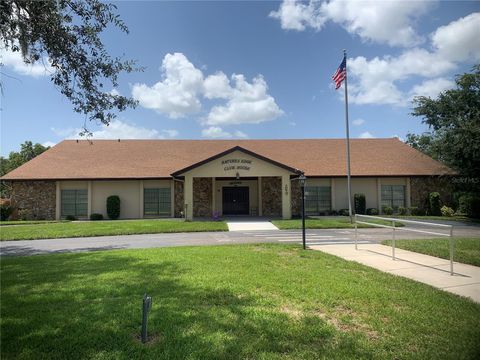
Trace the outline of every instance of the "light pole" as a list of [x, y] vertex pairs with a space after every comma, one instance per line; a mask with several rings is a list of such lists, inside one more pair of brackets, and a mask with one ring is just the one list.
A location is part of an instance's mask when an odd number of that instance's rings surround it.
[[304, 174], [302, 173], [299, 177], [301, 189], [302, 207], [302, 238], [303, 248], [305, 251], [306, 247], [306, 243], [305, 226], [305, 186], [306, 178]]

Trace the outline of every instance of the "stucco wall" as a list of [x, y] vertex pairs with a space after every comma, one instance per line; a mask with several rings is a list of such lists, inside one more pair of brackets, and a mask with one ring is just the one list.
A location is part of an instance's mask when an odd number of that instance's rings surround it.
[[[106, 202], [108, 197], [112, 195], [119, 195], [121, 203], [120, 219], [134, 219], [143, 217], [143, 188], [172, 188], [172, 180], [124, 180], [112, 181], [108, 181], [59, 181], [59, 190], [70, 189], [84, 189], [89, 191], [88, 197], [89, 199], [89, 214], [94, 213], [101, 213], [107, 220]], [[172, 193], [172, 212], [174, 207], [173, 200], [173, 190]], [[57, 201], [57, 206], [60, 207], [60, 201]], [[60, 213], [60, 210], [57, 210], [57, 217]]]
[[56, 181], [24, 181], [18, 182], [16, 181], [11, 183], [11, 195], [12, 205], [21, 210], [18, 215], [22, 216], [28, 220], [54, 220], [56, 215]]

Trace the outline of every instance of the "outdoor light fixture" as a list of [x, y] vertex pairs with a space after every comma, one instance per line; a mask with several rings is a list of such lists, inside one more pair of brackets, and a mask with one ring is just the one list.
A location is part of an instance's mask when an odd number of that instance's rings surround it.
[[236, 174], [236, 180], [239, 180], [240, 178], [240, 176], [238, 172]]
[[305, 188], [306, 178], [303, 172], [299, 177], [300, 184], [301, 188], [302, 208], [302, 238], [303, 248], [305, 251], [306, 247], [306, 243], [305, 224]]

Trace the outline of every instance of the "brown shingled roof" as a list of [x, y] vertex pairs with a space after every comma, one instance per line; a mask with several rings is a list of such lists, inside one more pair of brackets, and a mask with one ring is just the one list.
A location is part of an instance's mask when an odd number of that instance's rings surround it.
[[[307, 176], [346, 176], [346, 152], [344, 139], [299, 139], [295, 140], [120, 140], [101, 140], [85, 141], [65, 140], [32, 160], [4, 176], [2, 180], [59, 179], [90, 179], [163, 178], [170, 177], [174, 172], [238, 146], [286, 166], [304, 171]], [[452, 170], [407, 145], [395, 138], [389, 139], [351, 139], [351, 176], [383, 176], [436, 175], [453, 174]]]

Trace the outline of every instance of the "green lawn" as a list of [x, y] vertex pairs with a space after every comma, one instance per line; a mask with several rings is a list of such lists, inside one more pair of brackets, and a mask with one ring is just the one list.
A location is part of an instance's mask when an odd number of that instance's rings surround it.
[[[350, 223], [349, 217], [327, 217], [323, 218], [312, 218], [306, 219], [306, 229], [324, 229], [347, 228], [354, 228], [354, 225]], [[302, 223], [300, 219], [294, 219], [290, 220], [274, 220], [271, 222], [281, 230], [295, 229], [299, 229], [302, 227]], [[379, 224], [383, 225], [387, 225], [391, 226], [391, 222], [379, 220], [373, 220], [369, 219], [364, 222], [370, 222]], [[375, 227], [368, 225], [358, 224], [358, 228], [364, 228]], [[399, 227], [404, 226], [403, 224], [397, 223], [396, 226]]]
[[[410, 280], [384, 273], [316, 251], [303, 251], [292, 245], [261, 244], [255, 245], [168, 248], [46, 255], [1, 259], [1, 359], [329, 359], [458, 359], [477, 358], [480, 353], [480, 305], [468, 300]], [[141, 299], [145, 291], [153, 297], [149, 326], [154, 341], [145, 347], [136, 340], [140, 330]]]
[[[407, 250], [442, 258], [446, 259], [450, 259], [449, 250], [449, 239], [445, 238], [440, 238], [438, 239], [399, 240], [396, 241], [396, 247]], [[454, 247], [454, 261], [471, 265], [480, 266], [480, 238], [455, 238]], [[391, 241], [384, 241], [383, 244], [387, 245], [391, 245]]]
[[385, 217], [391, 217], [410, 220], [416, 220], [420, 221], [425, 220], [433, 220], [452, 221], [456, 221], [470, 223], [480, 223], [480, 219], [469, 218], [469, 217], [462, 215], [456, 215], [451, 217], [441, 216], [423, 216], [401, 215], [380, 215], [378, 216]]
[[70, 222], [67, 220], [59, 220], [61, 221], [53, 220], [13, 220], [11, 221], [0, 221], [0, 226], [13, 225], [24, 225], [43, 224], [53, 223], [66, 222]]
[[20, 240], [73, 237], [80, 237], [136, 234], [160, 233], [179, 232], [228, 231], [226, 223], [222, 222], [204, 221], [188, 222], [177, 220], [134, 220], [120, 221], [105, 221], [54, 223], [14, 226], [5, 226], [0, 228], [0, 240]]

